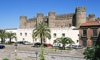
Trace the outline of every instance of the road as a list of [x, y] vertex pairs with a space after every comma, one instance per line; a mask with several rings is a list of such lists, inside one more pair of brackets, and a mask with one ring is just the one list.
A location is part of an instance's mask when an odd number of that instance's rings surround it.
[[[24, 60], [35, 60], [36, 58], [35, 50], [36, 51], [38, 51], [39, 53], [38, 54], [38, 58], [39, 60], [39, 56], [40, 50], [42, 48], [36, 48], [31, 46], [33, 45], [18, 45], [17, 51], [15, 52], [15, 46], [13, 45], [4, 45], [7, 47], [4, 49], [0, 49], [0, 60], [2, 60], [4, 58], [9, 58], [11, 60], [15, 60], [13, 59], [18, 58]], [[55, 49], [47, 48], [45, 48], [45, 56], [46, 60], [86, 60], [82, 57], [84, 57], [82, 53], [85, 51], [83, 49], [73, 50], [59, 50], [55, 51]], [[17, 52], [17, 56], [15, 56], [15, 53]]]

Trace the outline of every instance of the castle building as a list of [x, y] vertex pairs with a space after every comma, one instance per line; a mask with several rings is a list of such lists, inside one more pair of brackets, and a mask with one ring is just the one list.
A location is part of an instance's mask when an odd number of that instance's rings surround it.
[[[33, 28], [37, 26], [40, 22], [44, 22], [48, 24], [47, 25], [51, 28], [66, 28], [72, 26], [77, 27], [75, 28], [79, 28], [80, 29], [76, 31], [80, 31], [75, 34], [75, 35], [79, 35], [78, 39], [74, 40], [77, 41], [79, 40], [79, 44], [83, 46], [90, 46], [95, 45], [95, 42], [97, 38], [98, 34], [98, 33], [100, 30], [99, 28], [100, 24], [100, 18], [96, 18], [95, 15], [96, 14], [88, 14], [90, 15], [86, 16], [86, 7], [82, 6], [84, 7], [76, 7], [76, 8], [74, 13], [66, 14], [60, 14], [58, 15], [54, 12], [48, 12], [48, 15], [46, 16], [43, 15], [43, 13], [39, 13], [36, 15], [38, 16], [30, 19], [27, 19], [27, 16], [20, 16], [20, 28], [25, 29]], [[70, 33], [67, 34], [73, 39], [72, 36], [69, 35]], [[67, 29], [66, 32], [68, 32]], [[74, 31], [76, 30], [71, 30]], [[85, 34], [86, 36], [83, 35]], [[92, 25], [89, 25], [90, 24]], [[96, 25], [97, 24], [99, 25]]]
[[[76, 13], [64, 14], [60, 14], [58, 15], [54, 12], [48, 12], [48, 15], [46, 16], [45, 17], [43, 13], [38, 13], [36, 17], [28, 19], [27, 20], [27, 16], [20, 16], [20, 28], [16, 29], [6, 29], [7, 32], [12, 32], [16, 33], [17, 39], [17, 41], [29, 41], [33, 43], [40, 42], [40, 39], [38, 38], [33, 39], [32, 36], [32, 32], [37, 25], [41, 22], [45, 22], [50, 28], [51, 32], [51, 38], [50, 40], [46, 39], [46, 43], [48, 43], [53, 44], [53, 43], [56, 38], [63, 37], [63, 36], [65, 37], [69, 37], [76, 43], [74, 44], [80, 45], [78, 44], [85, 46], [90, 46], [94, 44], [95, 44], [96, 38], [97, 40], [98, 32], [99, 30], [100, 32], [100, 18], [96, 18], [94, 14], [89, 14], [87, 18], [86, 13], [86, 9], [83, 5], [83, 7], [76, 7], [75, 12]], [[14, 41], [15, 41], [15, 39], [11, 40]], [[98, 25], [93, 24], [95, 23]], [[92, 25], [89, 25], [90, 24]], [[80, 29], [77, 29], [78, 28]]]
[[[20, 16], [20, 28], [33, 28], [37, 26], [39, 24], [37, 23], [43, 22], [47, 23], [47, 24], [50, 28], [54, 28], [58, 27], [56, 28], [61, 27], [67, 27], [72, 25], [73, 26], [79, 27], [80, 25], [81, 24], [85, 22], [86, 22], [86, 8], [84, 7], [76, 7], [75, 12], [76, 13], [64, 14], [60, 14], [58, 15], [54, 12], [48, 12], [48, 15], [46, 16], [45, 17], [43, 13], [38, 13], [36, 17], [28, 19], [27, 20], [27, 16]], [[90, 18], [92, 16], [90, 15], [89, 19], [94, 19], [94, 17]]]

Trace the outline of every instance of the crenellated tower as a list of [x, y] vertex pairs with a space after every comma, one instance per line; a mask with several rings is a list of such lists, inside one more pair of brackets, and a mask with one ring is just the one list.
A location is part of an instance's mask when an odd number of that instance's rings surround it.
[[37, 24], [35, 25], [39, 25], [38, 24], [44, 21], [44, 14], [42, 13], [37, 13]]
[[88, 15], [89, 19], [90, 20], [96, 21], [95, 20], [95, 14], [90, 14]]
[[54, 28], [55, 26], [56, 13], [54, 12], [48, 12], [48, 24], [50, 28]]
[[27, 16], [20, 16], [20, 28], [26, 28], [27, 18]]
[[86, 9], [83, 5], [83, 7], [76, 7], [75, 13], [76, 17], [75, 16], [76, 20], [76, 27], [79, 27], [81, 24], [86, 22]]

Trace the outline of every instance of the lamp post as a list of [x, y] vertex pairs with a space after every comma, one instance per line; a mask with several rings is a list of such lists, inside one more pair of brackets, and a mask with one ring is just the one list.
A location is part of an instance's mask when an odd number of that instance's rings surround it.
[[18, 46], [16, 41], [15, 46], [15, 60], [17, 56], [17, 46]]
[[38, 51], [36, 50], [35, 52], [36, 56], [36, 60], [37, 60]]
[[18, 46], [16, 41], [15, 46], [15, 50], [17, 50], [17, 46]]

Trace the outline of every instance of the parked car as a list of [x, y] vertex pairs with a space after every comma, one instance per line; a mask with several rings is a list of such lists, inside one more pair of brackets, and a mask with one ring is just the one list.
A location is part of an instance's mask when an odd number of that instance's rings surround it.
[[24, 45], [32, 45], [34, 43], [28, 42], [24, 42]]
[[76, 49], [82, 49], [83, 47], [84, 46], [77, 45], [73, 48]]
[[24, 42], [22, 41], [17, 41], [17, 44], [24, 44]]
[[66, 47], [68, 48], [75, 48], [76, 45], [70, 45], [68, 46]]
[[31, 44], [31, 42], [25, 41], [17, 41], [17, 44], [26, 44], [24, 45], [28, 44]]
[[[40, 47], [41, 45], [42, 44], [38, 42], [36, 43], [35, 43], [33, 47]], [[52, 47], [52, 44], [43, 44], [45, 48], [46, 47]]]
[[44, 44], [45, 47], [52, 47], [52, 44]]
[[41, 43], [37, 43], [39, 42], [35, 43], [33, 47], [40, 47], [41, 45]]
[[56, 43], [55, 44], [54, 42], [53, 47], [61, 47], [61, 45]]
[[0, 45], [0, 49], [2, 49], [6, 47], [4, 45]]

